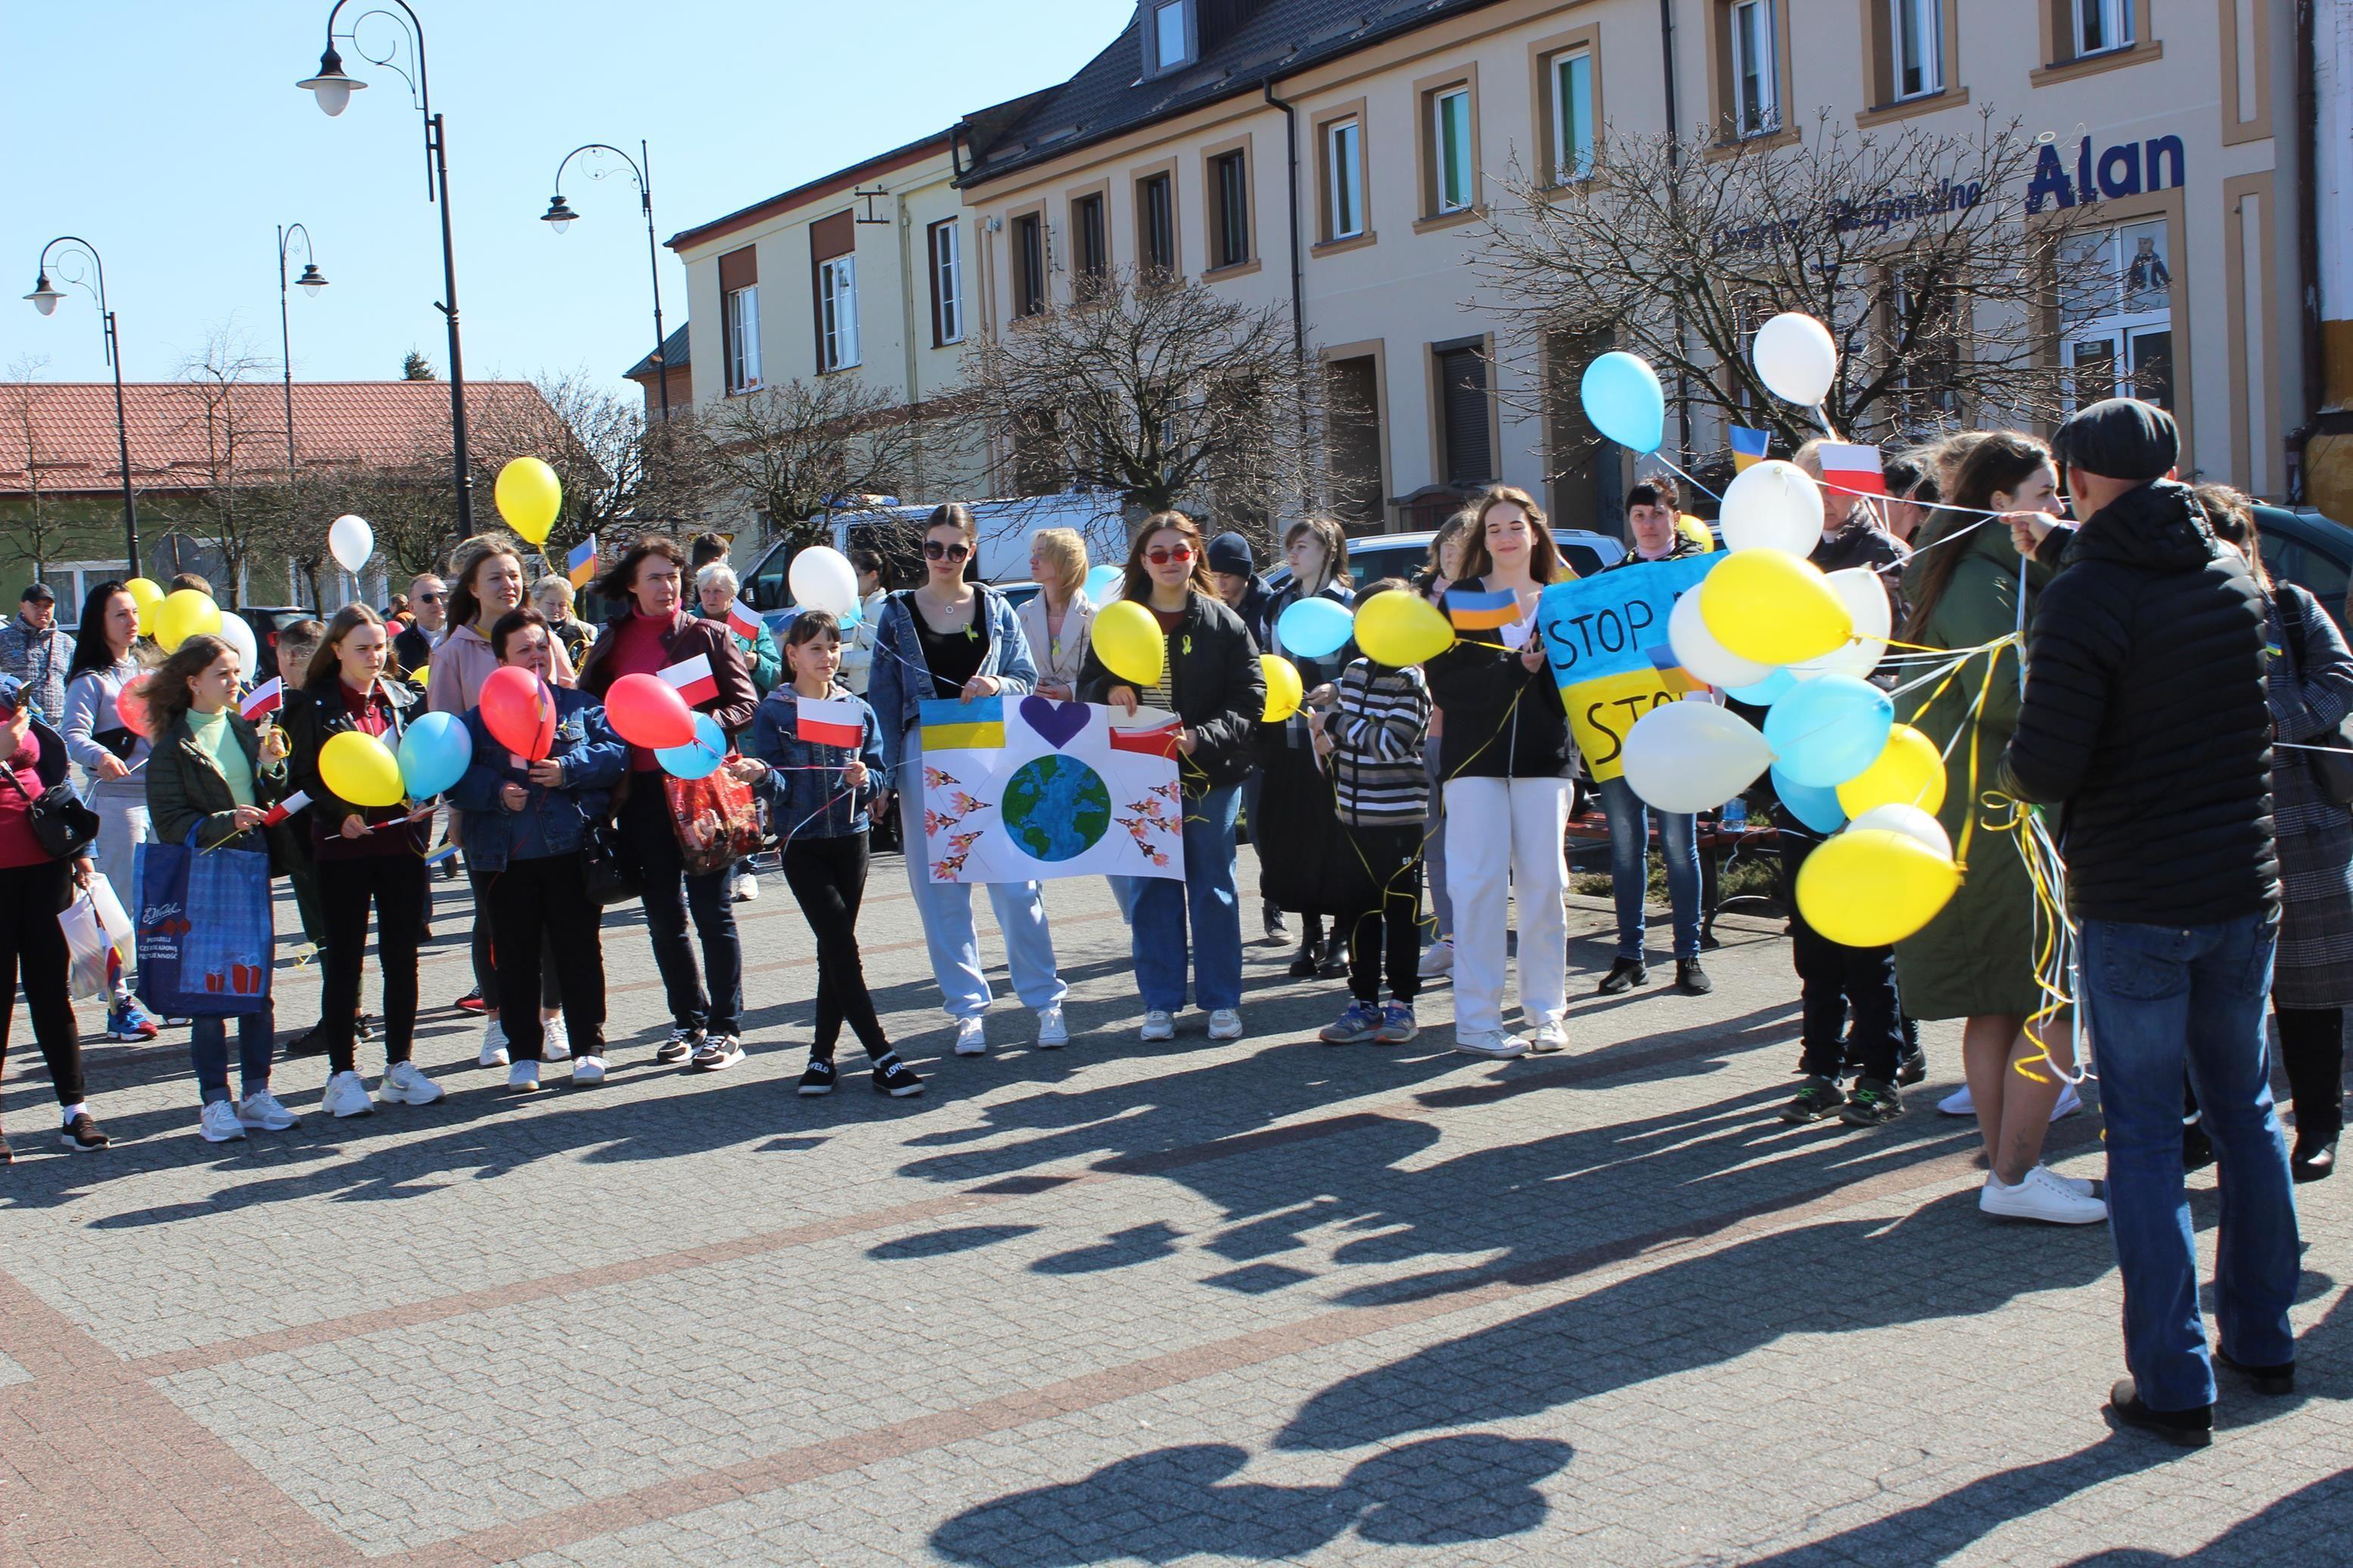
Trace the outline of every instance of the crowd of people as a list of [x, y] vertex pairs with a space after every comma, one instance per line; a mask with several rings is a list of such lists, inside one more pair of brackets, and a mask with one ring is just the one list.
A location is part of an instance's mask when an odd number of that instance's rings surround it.
[[[448, 574], [417, 576], [390, 620], [360, 603], [279, 631], [284, 713], [248, 721], [237, 700], [257, 679], [230, 639], [194, 635], [160, 659], [122, 584], [99, 584], [69, 638], [36, 584], [0, 647], [0, 961], [23, 986], [73, 1149], [106, 1146], [85, 1095], [55, 909], [95, 871], [128, 893], [141, 842], [250, 848], [287, 876], [322, 967], [321, 1017], [285, 1054], [327, 1058], [323, 1111], [339, 1119], [443, 1096], [413, 1058], [433, 863], [459, 853], [470, 889], [479, 1063], [526, 1095], [559, 1063], [576, 1087], [601, 1083], [608, 1055], [600, 882], [638, 898], [670, 1021], [655, 1059], [714, 1072], [743, 1059], [744, 961], [733, 904], [757, 890], [745, 858], [718, 854], [672, 806], [659, 758], [616, 733], [603, 702], [621, 679], [707, 660], [711, 690], [693, 704], [730, 740], [723, 776], [759, 796], [819, 959], [803, 1095], [830, 1092], [845, 1026], [885, 1096], [924, 1089], [886, 1035], [864, 973], [857, 930], [875, 837], [923, 842], [923, 704], [1033, 693], [1175, 716], [1185, 875], [1116, 880], [1147, 1042], [1170, 1040], [1189, 1001], [1219, 1041], [1243, 1036], [1242, 826], [1256, 843], [1263, 934], [1295, 950], [1292, 975], [1346, 977], [1330, 1045], [1412, 1041], [1420, 988], [1451, 974], [1454, 1049], [1499, 1060], [1569, 1047], [1564, 900], [1579, 757], [1534, 614], [1545, 588], [1571, 575], [1534, 496], [1498, 485], [1444, 525], [1418, 576], [1356, 584], [1339, 526], [1308, 518], [1283, 535], [1288, 582], [1271, 590], [1245, 538], [1164, 511], [1134, 529], [1116, 593], [1155, 618], [1166, 652], [1155, 684], [1124, 679], [1096, 657], [1084, 540], [1058, 529], [1036, 536], [1027, 604], [973, 578], [977, 531], [968, 508], [941, 506], [921, 530], [922, 583], [890, 592], [880, 558], [860, 552], [855, 619], [806, 609], [776, 637], [730, 617], [740, 585], [718, 552], [640, 538], [595, 584], [612, 615], [591, 629], [562, 577], [532, 578], [512, 542], [468, 541]], [[1945, 752], [1944, 828], [1975, 846], [1958, 894], [1926, 929], [1888, 949], [1842, 947], [1791, 916], [1802, 1023], [1789, 1122], [1884, 1126], [1927, 1069], [1916, 1022], [1960, 1019], [1965, 1088], [1940, 1109], [1978, 1119], [1989, 1168], [1979, 1205], [1996, 1216], [2112, 1226], [2124, 1272], [2128, 1380], [2113, 1394], [2118, 1416], [2186, 1443], [2205, 1440], [2218, 1360], [2270, 1393], [2292, 1386], [2295, 1224], [2289, 1184], [2329, 1175], [2341, 1127], [2342, 1012], [2353, 1000], [2353, 774], [2337, 731], [2353, 707], [2353, 657], [2330, 614], [2301, 588], [2268, 578], [2247, 498], [2177, 480], [2174, 426], [2160, 409], [2116, 399], [2075, 415], [2051, 443], [2013, 431], [1961, 433], [1891, 464], [1887, 507], [1826, 484], [1817, 565], [1877, 573], [1902, 646], [1965, 658], [1958, 679], [1899, 690], [1902, 715]], [[1649, 983], [1645, 898], [1653, 832], [1663, 856], [1677, 988], [1704, 994], [1696, 818], [1649, 809], [1622, 778], [1602, 781], [1618, 931], [1601, 995]], [[396, 744], [424, 712], [453, 715], [473, 743], [437, 848], [434, 802], [364, 807], [336, 799], [320, 765], [329, 741], [353, 731]], [[1385, 594], [1418, 595], [1481, 633], [1414, 667], [1285, 647], [1284, 611], [1318, 597], [1357, 612]], [[992, 1002], [966, 885], [933, 880], [916, 853], [903, 867], [956, 1056], [985, 1055]], [[224, 1019], [191, 1026], [201, 1136], [223, 1142], [297, 1121], [271, 1089], [276, 1025], [268, 1008], [238, 1019], [239, 1082], [231, 1089]], [[1029, 1044], [1070, 1044], [1046, 894], [1037, 882], [987, 885]], [[2009, 838], [2022, 802], [2052, 808], [2083, 955], [2074, 989], [2051, 983], [2042, 889]], [[2210, 1357], [2197, 1307], [2183, 1171], [2211, 1161], [2225, 1187], [2220, 1348]], [[2096, 1050], [2109, 1163], [2105, 1189], [2042, 1163], [2046, 1127], [2075, 1108], [2084, 1037]], [[507, 751], [482, 716], [484, 683], [519, 668], [554, 691], [554, 742], [536, 761]], [[1711, 548], [1663, 475], [1629, 491], [1630, 568]], [[69, 863], [49, 854], [34, 818], [73, 772], [100, 819], [95, 843]], [[794, 718], [799, 699], [854, 703], [856, 746], [804, 741]], [[108, 976], [110, 1036], [152, 1039], [160, 1027], [120, 969]], [[1270, 721], [1261, 653], [1288, 654], [1304, 691], [1298, 711]], [[2296, 1113], [2290, 1152], [2270, 1100], [2267, 998]], [[1823, 837], [1782, 805], [1771, 816], [1788, 879]], [[362, 1005], [371, 917], [382, 1017]], [[1506, 1025], [1506, 976], [1515, 953], [1520, 1029]], [[143, 724], [123, 715], [132, 681], [146, 693]]]

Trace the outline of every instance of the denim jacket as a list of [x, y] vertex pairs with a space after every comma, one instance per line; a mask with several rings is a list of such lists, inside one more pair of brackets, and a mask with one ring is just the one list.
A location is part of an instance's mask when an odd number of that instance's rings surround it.
[[781, 839], [838, 838], [869, 830], [868, 803], [882, 774], [881, 728], [872, 707], [837, 684], [830, 697], [855, 701], [862, 716], [862, 736], [856, 753], [871, 771], [868, 784], [854, 792], [844, 792], [839, 773], [812, 770], [839, 768], [846, 763], [849, 748], [800, 740], [797, 735], [797, 692], [787, 684], [768, 694], [756, 711], [746, 752], [774, 768], [758, 787], [770, 803], [771, 819]]
[[[906, 733], [919, 723], [920, 703], [936, 696], [915, 624], [910, 591], [892, 594], [880, 615], [868, 698], [880, 723], [886, 787], [893, 787]], [[985, 600], [990, 643], [977, 673], [997, 676], [1005, 696], [1029, 695], [1036, 687], [1036, 668], [1017, 614], [1006, 595], [982, 584], [975, 585]]]
[[[463, 776], [445, 793], [447, 800], [462, 814], [462, 839], [469, 862], [482, 871], [502, 870], [511, 860], [554, 858], [581, 849], [587, 824], [607, 815], [612, 788], [621, 780], [628, 763], [628, 746], [608, 726], [602, 705], [591, 695], [573, 688], [554, 688], [558, 721], [550, 756], [564, 764], [565, 784], [553, 788], [531, 784], [511, 752], [490, 735], [478, 706], [462, 717], [473, 747], [473, 759]], [[524, 784], [529, 799], [521, 812], [508, 810], [500, 795], [508, 782]]]

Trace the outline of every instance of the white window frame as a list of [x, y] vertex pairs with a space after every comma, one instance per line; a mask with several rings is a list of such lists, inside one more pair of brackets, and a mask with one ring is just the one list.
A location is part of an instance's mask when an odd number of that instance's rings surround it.
[[818, 263], [818, 275], [821, 330], [819, 345], [820, 373], [830, 373], [857, 366], [860, 363], [854, 254], [846, 253]]
[[[1151, 9], [1155, 68], [1156, 71], [1165, 72], [1190, 62], [1188, 0], [1156, 0]], [[1176, 50], [1172, 54], [1167, 48], [1166, 32], [1172, 17], [1177, 36]]]
[[[1433, 210], [1436, 215], [1450, 215], [1469, 210], [1475, 203], [1476, 169], [1473, 165], [1471, 88], [1466, 84], [1439, 89], [1430, 95], [1430, 141], [1433, 179]], [[1459, 137], [1449, 135], [1449, 107], [1459, 102], [1461, 108]]]
[[725, 393], [734, 395], [760, 389], [762, 384], [757, 283], [727, 292], [723, 298]]
[[[2131, 47], [2135, 42], [2134, 0], [2073, 0], [2073, 46], [2077, 58], [2085, 58]], [[2095, 44], [2086, 42], [2095, 25], [2102, 41]]]
[[[1592, 49], [1579, 47], [1550, 56], [1546, 65], [1551, 75], [1553, 167], [1556, 183], [1566, 184], [1589, 178], [1595, 153], [1595, 128], [1592, 110]], [[1573, 79], [1573, 67], [1583, 66], [1581, 85]]]
[[[127, 581], [131, 574], [121, 560], [108, 561], [49, 561], [43, 563], [43, 580], [58, 594], [56, 626], [64, 630], [78, 632], [82, 604], [90, 590], [99, 583], [111, 579]], [[28, 571], [33, 563], [27, 556], [22, 563]]]
[[[1728, 16], [1732, 66], [1733, 117], [1736, 134], [1743, 138], [1772, 133], [1780, 128], [1778, 96], [1776, 0], [1735, 0]], [[1753, 79], [1757, 89], [1753, 110], [1746, 87]]]
[[961, 257], [960, 223], [949, 219], [934, 228], [935, 241], [934, 285], [938, 301], [940, 342], [944, 345], [962, 342], [964, 335], [960, 265]]
[[[1889, 0], [1888, 32], [1893, 100], [1900, 102], [1935, 96], [1944, 90], [1943, 31], [1943, 0]], [[1916, 64], [1920, 84], [1908, 89], [1905, 85], [1907, 66]]]
[[1326, 196], [1329, 222], [1328, 241], [1360, 237], [1366, 231], [1362, 121], [1351, 116], [1328, 122], [1324, 128], [1326, 174]]
[[[2115, 386], [2098, 388], [2099, 397], [2144, 395], [2137, 383], [2135, 350], [2147, 337], [2161, 331], [2169, 338], [2167, 357], [2169, 405], [2178, 408], [2183, 390], [2179, 383], [2179, 341], [2171, 308], [2171, 268], [2175, 235], [2163, 218], [2141, 218], [2103, 226], [2097, 233], [2112, 268], [2114, 298], [2107, 306], [2072, 323], [2062, 321], [2062, 366], [2073, 373], [2084, 347], [2098, 344], [2109, 349]], [[2152, 308], [2127, 309], [2125, 276], [2132, 262], [2124, 250], [2127, 234], [2154, 226], [2164, 232], [2168, 255], [2159, 258], [2168, 270], [2166, 283], [2147, 287], [2163, 302]], [[2065, 392], [2065, 407], [2070, 414], [2082, 403], [2071, 374]]]

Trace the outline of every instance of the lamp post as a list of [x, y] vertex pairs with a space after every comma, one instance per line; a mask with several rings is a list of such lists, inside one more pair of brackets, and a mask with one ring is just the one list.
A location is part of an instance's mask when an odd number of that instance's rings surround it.
[[288, 260], [291, 246], [299, 237], [306, 261], [296, 284], [313, 299], [329, 282], [318, 269], [311, 242], [305, 225], [298, 224], [278, 227], [278, 258], [281, 299], [281, 351], [287, 446], [287, 474], [290, 486], [296, 481], [296, 456], [295, 429], [291, 389], [290, 331], [287, 304], [289, 290]]
[[[645, 141], [641, 140], [638, 160], [631, 160], [624, 151], [606, 143], [586, 143], [567, 153], [557, 168], [552, 202], [542, 218], [559, 236], [580, 216], [567, 205], [561, 191], [561, 179], [571, 160], [585, 153], [604, 152], [619, 158], [630, 172], [639, 192], [641, 210], [645, 218], [652, 286], [655, 346], [650, 361], [657, 370], [660, 413], [666, 423], [670, 415], [659, 271], [659, 250], [649, 190], [649, 157]], [[591, 170], [592, 180], [606, 177], [608, 168]]]
[[[135, 504], [128, 457], [127, 432], [117, 318], [106, 302], [102, 260], [90, 243], [75, 236], [60, 236], [43, 247], [37, 268], [37, 288], [26, 297], [44, 316], [52, 315], [63, 295], [52, 283], [48, 270], [53, 252], [58, 254], [60, 278], [91, 291], [100, 311], [105, 354], [113, 374], [128, 571], [132, 577], [140, 575], [140, 556]], [[94, 273], [94, 281], [80, 275], [78, 262], [87, 256]]]
[[446, 126], [443, 116], [431, 110], [423, 26], [406, 0], [392, 0], [404, 18], [416, 69], [414, 75], [396, 62], [397, 37], [381, 57], [368, 52], [358, 37], [359, 26], [371, 17], [381, 16], [398, 22], [388, 10], [364, 10], [343, 35], [335, 31], [336, 19], [350, 0], [336, 0], [327, 19], [326, 44], [316, 73], [296, 84], [313, 93], [321, 110], [331, 117], [341, 115], [353, 93], [368, 84], [346, 74], [335, 45], [339, 37], [351, 43], [364, 59], [396, 70], [410, 87], [412, 100], [422, 115], [425, 131], [428, 199], [439, 206], [446, 299], [437, 303], [447, 322], [451, 402], [454, 482], [460, 537], [473, 534], [472, 480], [470, 465], [459, 318], [450, 210], [447, 189]]

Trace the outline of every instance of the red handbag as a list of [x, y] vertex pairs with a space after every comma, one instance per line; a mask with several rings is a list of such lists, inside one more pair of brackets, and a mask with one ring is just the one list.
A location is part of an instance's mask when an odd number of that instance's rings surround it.
[[754, 798], [750, 786], [723, 767], [705, 778], [691, 781], [665, 773], [663, 783], [681, 857], [689, 874], [705, 874], [727, 868], [756, 852], [762, 841]]

